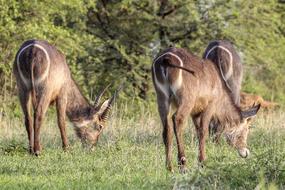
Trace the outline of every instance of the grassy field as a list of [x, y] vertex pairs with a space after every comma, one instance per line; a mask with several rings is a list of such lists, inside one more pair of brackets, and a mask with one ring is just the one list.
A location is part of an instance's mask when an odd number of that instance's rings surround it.
[[[249, 137], [249, 145], [252, 155], [246, 159], [240, 158], [235, 151], [223, 142], [219, 145], [215, 145], [209, 140], [207, 144], [207, 160], [205, 168], [199, 168], [197, 164], [197, 142], [195, 136], [191, 135], [192, 127], [191, 121], [185, 129], [186, 152], [188, 163], [189, 172], [184, 175], [179, 174], [177, 167], [174, 174], [166, 172], [164, 158], [164, 149], [161, 136], [161, 125], [156, 111], [142, 107], [138, 110], [132, 110], [132, 107], [124, 106], [113, 113], [109, 126], [104, 132], [95, 150], [91, 152], [82, 148], [80, 142], [75, 136], [71, 125], [68, 126], [69, 139], [71, 146], [69, 152], [62, 152], [61, 147], [61, 140], [54, 115], [46, 120], [41, 133], [43, 149], [42, 155], [38, 157], [30, 156], [27, 152], [27, 140], [26, 133], [23, 123], [23, 119], [16, 119], [0, 118], [0, 189], [105, 189], [256, 189], [285, 189], [285, 113], [278, 111], [271, 113], [259, 113], [255, 121]], [[176, 163], [176, 145], [172, 160]], [[132, 115], [127, 113], [137, 113]]]

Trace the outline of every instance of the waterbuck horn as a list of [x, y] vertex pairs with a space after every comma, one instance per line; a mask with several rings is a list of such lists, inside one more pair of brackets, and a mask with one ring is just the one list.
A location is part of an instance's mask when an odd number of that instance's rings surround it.
[[95, 100], [94, 107], [95, 109], [99, 106], [101, 97], [102, 97], [105, 92], [111, 84], [107, 85], [104, 89], [100, 91], [99, 95], [97, 96]]
[[260, 104], [257, 105], [245, 111], [243, 111], [241, 112], [242, 118], [246, 118], [251, 117], [257, 114], [257, 113], [261, 106]]
[[108, 100], [108, 104], [106, 106], [104, 106], [104, 102], [101, 108], [102, 110], [102, 107], [106, 107], [104, 109], [104, 110], [100, 116], [100, 119], [106, 121], [108, 119], [108, 115], [111, 109], [111, 107], [116, 97], [121, 90], [123, 86], [123, 84], [121, 84], [118, 89], [117, 89], [112, 97]]

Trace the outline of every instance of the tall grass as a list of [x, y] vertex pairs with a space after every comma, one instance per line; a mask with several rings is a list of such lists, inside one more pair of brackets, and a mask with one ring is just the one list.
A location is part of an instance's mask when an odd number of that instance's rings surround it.
[[[24, 125], [23, 119], [4, 117], [0, 118], [0, 189], [7, 189], [111, 189], [256, 189], [285, 189], [285, 115], [282, 110], [268, 113], [259, 113], [253, 124], [248, 143], [251, 150], [251, 156], [246, 159], [239, 158], [238, 154], [223, 141], [220, 145], [213, 144], [209, 139], [207, 143], [207, 162], [204, 168], [198, 167], [197, 158], [197, 141], [192, 132], [193, 127], [190, 119], [185, 130], [186, 154], [189, 171], [184, 175], [179, 174], [177, 167], [173, 174], [166, 171], [165, 167], [164, 148], [161, 135], [161, 124], [156, 110], [151, 106], [136, 106], [130, 103], [114, 107], [108, 127], [104, 131], [94, 151], [91, 152], [82, 148], [80, 142], [73, 132], [73, 128], [70, 123], [67, 130], [71, 149], [67, 152], [62, 152], [59, 130], [56, 124], [56, 117], [51, 111], [46, 119], [41, 132], [41, 140], [43, 147], [42, 155], [38, 157], [30, 156], [27, 152], [27, 137]], [[174, 150], [173, 160], [176, 164], [176, 146], [174, 143]]]

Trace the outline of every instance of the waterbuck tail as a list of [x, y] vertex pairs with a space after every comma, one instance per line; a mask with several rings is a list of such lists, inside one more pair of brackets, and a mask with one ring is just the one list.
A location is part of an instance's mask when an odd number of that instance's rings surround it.
[[30, 75], [31, 79], [31, 87], [32, 101], [33, 107], [36, 108], [37, 106], [37, 99], [35, 87], [34, 71], [35, 65], [35, 60], [32, 60], [31, 65], [31, 73], [30, 71], [31, 77]]
[[169, 61], [164, 61], [162, 65], [166, 67], [171, 67], [181, 69], [191, 74], [195, 75], [195, 71], [181, 66], [173, 64]]

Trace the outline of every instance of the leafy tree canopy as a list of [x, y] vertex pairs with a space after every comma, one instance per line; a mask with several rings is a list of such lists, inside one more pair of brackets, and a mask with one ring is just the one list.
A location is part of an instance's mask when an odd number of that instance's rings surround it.
[[84, 92], [92, 98], [93, 94], [107, 84], [113, 82], [115, 87], [125, 79], [126, 83], [122, 98], [140, 100], [153, 101], [154, 93], [151, 81], [151, 74], [150, 70], [153, 57], [161, 50], [170, 46], [174, 46], [187, 48], [194, 53], [201, 56], [207, 45], [212, 39], [226, 39], [231, 41], [235, 44], [243, 59], [245, 74], [243, 81], [243, 89], [248, 92], [256, 93], [280, 102], [285, 102], [285, 64], [283, 64], [285, 60], [285, 5], [284, 1], [268, 0], [237, 1], [219, 0], [212, 1], [204, 0], [193, 1], [189, 0], [101, 0], [73, 0], [69, 1], [61, 0], [40, 1], [36, 0], [29, 1], [17, 0], [0, 0], [0, 86], [1, 90], [0, 96], [4, 98], [15, 94], [15, 85], [11, 70], [14, 57], [21, 44], [28, 39], [44, 39], [58, 47], [66, 56], [74, 77]]

